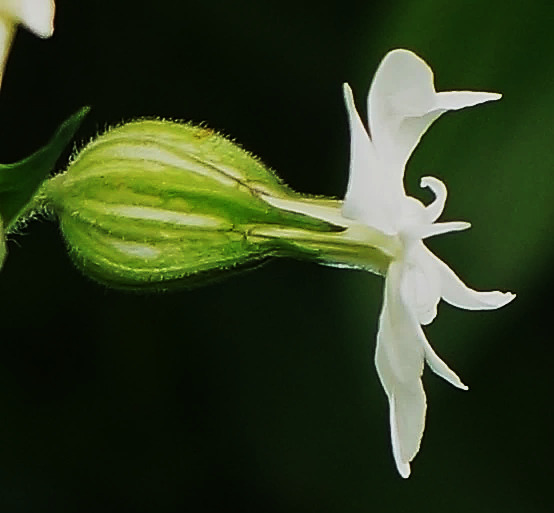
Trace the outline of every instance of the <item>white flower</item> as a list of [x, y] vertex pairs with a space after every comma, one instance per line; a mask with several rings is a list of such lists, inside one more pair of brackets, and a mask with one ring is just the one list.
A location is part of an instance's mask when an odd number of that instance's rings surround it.
[[386, 55], [377, 71], [370, 89], [368, 100], [370, 138], [355, 108], [350, 88], [345, 84], [344, 89], [346, 105], [349, 114], [351, 135], [351, 161], [348, 187], [342, 210], [343, 216], [399, 237], [403, 251], [391, 262], [386, 275], [383, 307], [380, 318], [375, 361], [378, 373], [388, 398], [390, 407], [390, 423], [393, 453], [399, 473], [406, 478], [410, 473], [410, 462], [418, 452], [425, 422], [426, 401], [421, 379], [425, 360], [434, 372], [458, 388], [467, 389], [457, 376], [437, 355], [427, 341], [421, 326], [434, 320], [440, 298], [455, 306], [471, 310], [496, 309], [510, 302], [515, 296], [510, 293], [474, 291], [467, 287], [446, 264], [431, 253], [424, 244], [422, 239], [447, 232], [466, 229], [471, 225], [461, 222], [436, 223], [444, 208], [447, 192], [445, 185], [438, 178], [424, 177], [420, 186], [430, 188], [436, 199], [428, 206], [405, 194], [403, 176], [406, 163], [421, 137], [433, 121], [448, 110], [456, 110], [500, 98], [500, 94], [462, 91], [436, 93], [434, 88], [432, 71], [418, 56], [406, 50], [394, 50]]
[[40, 37], [45, 38], [50, 37], [53, 32], [53, 22], [55, 9], [54, 0], [0, 0], [0, 86], [1, 84], [3, 72], [16, 28], [18, 24], [23, 24], [31, 31]]

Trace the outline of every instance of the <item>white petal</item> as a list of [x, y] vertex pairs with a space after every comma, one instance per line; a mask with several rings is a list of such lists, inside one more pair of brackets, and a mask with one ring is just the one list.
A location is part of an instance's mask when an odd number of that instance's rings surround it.
[[37, 35], [44, 38], [51, 36], [53, 32], [53, 23], [55, 11], [55, 5], [54, 0], [0, 0], [0, 17], [11, 19], [15, 23], [22, 23], [30, 30]]
[[498, 93], [467, 91], [452, 91], [448, 92], [441, 92], [437, 93], [437, 108], [443, 111], [452, 110], [457, 110], [468, 107], [491, 101], [495, 101], [501, 99], [502, 95]]
[[[405, 278], [408, 270], [405, 262], [392, 262], [386, 278], [384, 303], [381, 314], [377, 340], [376, 363], [378, 373], [389, 400], [391, 436], [394, 457], [399, 472], [404, 478], [410, 475], [410, 463], [418, 452], [425, 425], [426, 401], [421, 379], [424, 358], [435, 373], [458, 388], [467, 389], [456, 374], [437, 355], [429, 344], [412, 308], [412, 298], [405, 296], [405, 289], [409, 281]], [[427, 258], [423, 266], [428, 267], [435, 263]]]
[[15, 25], [10, 22], [10, 20], [0, 17], [0, 84], [1, 84], [3, 72], [15, 32]]
[[418, 339], [421, 329], [413, 314], [406, 306], [401, 296], [400, 287], [404, 268], [400, 262], [392, 262], [385, 281], [385, 290], [383, 307], [381, 312], [375, 361], [378, 373], [389, 400], [392, 447], [398, 470], [403, 477], [409, 476], [409, 463], [418, 451], [424, 428], [426, 407], [425, 396], [421, 382], [421, 375], [423, 370], [424, 350]]
[[401, 183], [405, 164], [422, 136], [435, 119], [448, 110], [455, 110], [500, 98], [499, 94], [463, 91], [436, 93], [432, 71], [426, 63], [412, 52], [405, 50], [395, 50], [388, 53], [381, 63], [375, 75], [368, 98], [370, 131], [378, 156], [389, 163], [396, 182]]
[[[380, 317], [379, 331], [377, 337], [377, 350], [383, 358], [379, 358], [379, 362], [387, 364], [379, 370], [385, 389], [393, 389], [396, 383], [400, 382], [407, 383], [420, 376], [423, 369], [423, 352], [417, 340], [419, 323], [403, 298], [402, 291], [405, 270], [402, 262], [394, 261], [390, 263], [385, 282], [385, 287], [383, 305]], [[381, 376], [381, 370], [387, 371]]]
[[3, 73], [17, 24], [22, 23], [33, 32], [41, 37], [49, 37], [53, 31], [53, 23], [55, 7], [53, 0], [0, 0], [0, 86], [2, 81]]
[[422, 225], [411, 230], [410, 232], [412, 236], [418, 235], [420, 239], [423, 239], [455, 231], [462, 231], [470, 228], [471, 224], [467, 222], [457, 221], [447, 222], [435, 223], [431, 225]]
[[435, 352], [424, 335], [421, 340], [423, 344], [425, 352], [425, 360], [433, 372], [447, 381], [454, 386], [463, 390], [467, 390], [468, 388], [460, 379]]
[[[370, 132], [379, 155], [395, 163], [395, 179], [401, 183], [404, 166], [417, 142], [427, 127], [440, 113], [435, 114], [431, 119], [420, 119], [436, 108], [432, 71], [421, 59], [411, 52], [404, 50], [394, 50], [386, 55], [378, 68], [371, 86], [368, 101]], [[412, 125], [408, 131], [403, 126], [408, 119]]]
[[427, 215], [427, 223], [434, 223], [439, 218], [443, 211], [447, 197], [447, 189], [445, 184], [440, 180], [434, 177], [428, 176], [421, 178], [420, 185], [423, 188], [429, 188], [435, 196], [435, 200], [425, 208]]
[[[421, 242], [413, 246], [408, 256], [412, 265], [412, 269], [416, 269], [420, 276], [420, 280], [412, 280], [409, 272], [405, 271], [402, 286], [402, 295], [406, 304], [412, 305], [412, 309], [416, 314], [420, 324], [428, 324], [436, 317], [438, 304], [441, 298], [442, 286], [440, 269], [436, 263], [437, 259]], [[435, 373], [458, 388], [467, 389], [458, 377], [435, 352], [427, 340], [421, 326], [416, 327], [418, 339], [424, 350], [426, 362]]]
[[405, 478], [410, 477], [410, 463], [418, 452], [425, 424], [426, 406], [426, 399], [421, 378], [412, 383], [399, 385], [390, 399], [390, 416], [391, 438], [394, 458], [400, 475]]
[[476, 291], [466, 286], [448, 265], [434, 255], [425, 247], [428, 254], [434, 261], [440, 276], [441, 290], [441, 295], [444, 300], [456, 307], [471, 310], [486, 310], [499, 308], [509, 303], [516, 297], [514, 293], [496, 291], [484, 292]]
[[[437, 307], [441, 297], [441, 292], [440, 277], [435, 265], [427, 256], [425, 247], [421, 241], [413, 243], [405, 257], [406, 263], [403, 274], [401, 286], [402, 299], [415, 315], [419, 324], [427, 325], [433, 321], [437, 314]], [[420, 335], [424, 338], [422, 331]]]
[[351, 138], [351, 150], [349, 179], [342, 212], [345, 217], [363, 222], [388, 234], [393, 233], [389, 209], [386, 203], [390, 196], [387, 191], [389, 189], [388, 176], [378, 160], [372, 143], [355, 107], [352, 92], [348, 84], [344, 84], [344, 97], [349, 119]]

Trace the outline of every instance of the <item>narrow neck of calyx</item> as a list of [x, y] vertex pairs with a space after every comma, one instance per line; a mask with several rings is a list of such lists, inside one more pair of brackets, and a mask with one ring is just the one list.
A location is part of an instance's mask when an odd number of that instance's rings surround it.
[[321, 231], [308, 228], [293, 228], [274, 225], [260, 225], [251, 230], [250, 237], [278, 239], [288, 242], [300, 251], [300, 255], [304, 250], [306, 256], [326, 265], [367, 270], [384, 276], [391, 261], [400, 258], [403, 252], [402, 242], [396, 234], [387, 234], [365, 223], [345, 217], [342, 212], [343, 201], [324, 198], [307, 198], [303, 197], [287, 198], [279, 198], [263, 194], [263, 199], [272, 206], [282, 210], [299, 214], [323, 221], [337, 228], [331, 231]]

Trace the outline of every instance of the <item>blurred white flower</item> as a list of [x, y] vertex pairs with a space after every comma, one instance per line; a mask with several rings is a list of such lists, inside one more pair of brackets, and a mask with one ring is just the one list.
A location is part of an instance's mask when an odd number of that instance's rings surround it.
[[402, 248], [399, 255], [392, 261], [386, 275], [383, 307], [380, 318], [375, 361], [379, 376], [388, 398], [390, 407], [390, 423], [393, 453], [399, 473], [406, 478], [410, 473], [410, 463], [418, 451], [425, 424], [426, 401], [421, 379], [425, 360], [434, 372], [458, 388], [467, 389], [457, 376], [437, 355], [427, 341], [421, 326], [431, 323], [437, 314], [437, 305], [441, 298], [454, 306], [471, 310], [496, 309], [510, 302], [515, 296], [510, 293], [474, 291], [466, 286], [449, 267], [426, 248], [422, 240], [427, 237], [468, 228], [470, 224], [462, 222], [436, 222], [443, 210], [447, 193], [446, 187], [438, 178], [424, 177], [420, 186], [430, 188], [436, 199], [428, 206], [405, 194], [403, 176], [406, 163], [421, 137], [434, 120], [448, 110], [456, 110], [500, 98], [500, 94], [460, 91], [437, 93], [434, 88], [432, 71], [423, 60], [407, 50], [394, 50], [386, 55], [375, 74], [368, 97], [369, 135], [361, 121], [354, 104], [351, 89], [345, 84], [344, 91], [351, 132], [351, 161], [348, 187], [342, 210], [344, 216], [398, 237]]
[[50, 37], [53, 32], [53, 24], [55, 9], [54, 0], [0, 0], [0, 85], [1, 85], [3, 73], [11, 45], [16, 31], [17, 25], [22, 24], [38, 36], [44, 38]]

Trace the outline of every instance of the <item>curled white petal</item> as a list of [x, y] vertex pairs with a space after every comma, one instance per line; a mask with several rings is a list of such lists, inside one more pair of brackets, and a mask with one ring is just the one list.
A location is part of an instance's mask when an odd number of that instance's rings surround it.
[[444, 209], [447, 197], [447, 189], [445, 184], [440, 180], [434, 177], [427, 176], [421, 178], [420, 185], [423, 188], [429, 188], [435, 196], [435, 200], [426, 207], [427, 219], [427, 223], [434, 223], [441, 215]]

